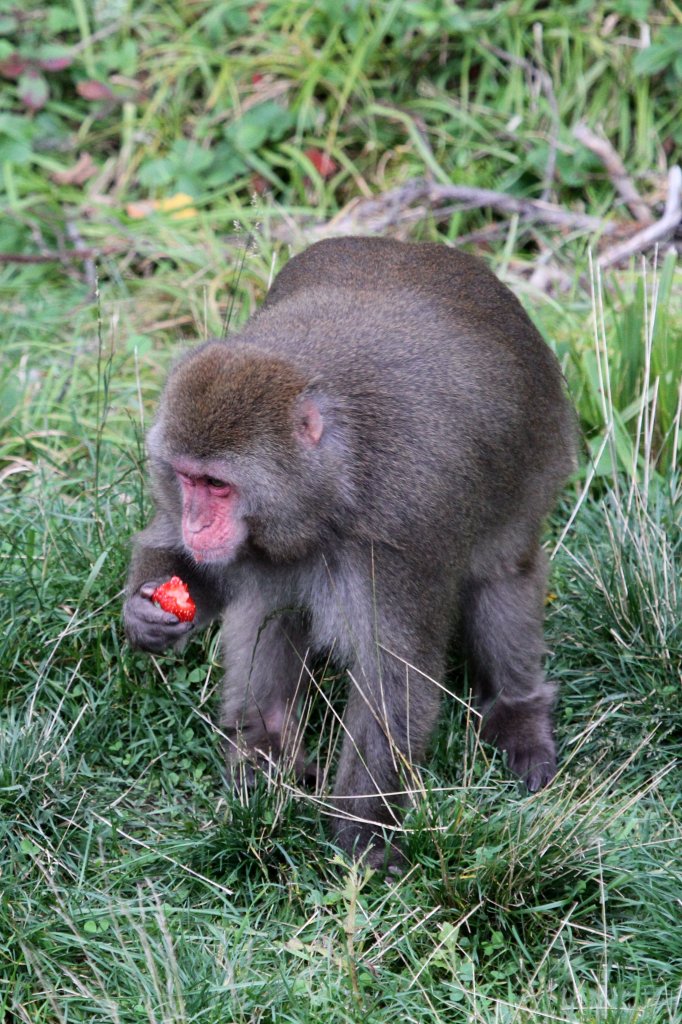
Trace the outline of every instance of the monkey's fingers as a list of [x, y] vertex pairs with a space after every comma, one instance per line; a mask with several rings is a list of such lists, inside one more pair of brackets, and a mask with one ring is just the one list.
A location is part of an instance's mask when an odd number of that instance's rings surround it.
[[[141, 591], [140, 593], [132, 596], [128, 603], [128, 612], [133, 614], [137, 619], [145, 622], [151, 624], [159, 625], [166, 624], [170, 626], [181, 622], [181, 620], [174, 613], [166, 611], [152, 601], [150, 597], [143, 595]], [[182, 621], [182, 625], [187, 625], [188, 623]]]
[[124, 617], [127, 636], [132, 645], [138, 648], [157, 653], [178, 643], [193, 629], [192, 623], [179, 620], [174, 614], [165, 611], [154, 604], [149, 597], [143, 596], [143, 588], [127, 600], [124, 607]]
[[530, 766], [524, 777], [529, 792], [534, 793], [547, 786], [552, 780], [556, 774], [556, 762], [547, 760], [544, 762]]
[[535, 748], [507, 751], [507, 762], [510, 769], [525, 782], [529, 792], [534, 793], [548, 785], [556, 774], [556, 756], [552, 748], [533, 747]]

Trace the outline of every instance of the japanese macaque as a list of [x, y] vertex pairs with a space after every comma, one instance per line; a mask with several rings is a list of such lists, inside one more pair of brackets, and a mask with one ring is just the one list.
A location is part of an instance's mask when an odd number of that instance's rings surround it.
[[[236, 337], [204, 342], [184, 356], [170, 374], [147, 444], [156, 516], [135, 540], [124, 611], [127, 636], [133, 646], [156, 652], [182, 643], [189, 632], [221, 616], [225, 669], [220, 723], [232, 768], [288, 755], [301, 775], [307, 770], [297, 719], [304, 659], [325, 653], [348, 670], [349, 692], [333, 796], [335, 839], [344, 850], [380, 865], [384, 858], [386, 831], [396, 824], [409, 766], [423, 760], [437, 717], [448, 642], [455, 631], [462, 638], [474, 680], [483, 736], [507, 753], [508, 766], [534, 791], [550, 782], [557, 769], [552, 723], [555, 688], [543, 674], [543, 611], [547, 570], [539, 542], [542, 523], [575, 463], [576, 430], [557, 361], [514, 296], [479, 260], [447, 246], [350, 237], [320, 242], [287, 262], [262, 306]], [[154, 587], [173, 574], [185, 579], [198, 608], [195, 623], [183, 623], [151, 602]]]

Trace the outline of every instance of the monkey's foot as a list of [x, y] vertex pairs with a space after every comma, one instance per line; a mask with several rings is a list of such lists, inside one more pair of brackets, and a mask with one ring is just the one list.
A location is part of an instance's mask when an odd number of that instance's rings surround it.
[[290, 780], [293, 775], [297, 782], [309, 788], [316, 788], [320, 782], [315, 764], [306, 760], [302, 752], [295, 758], [273, 753], [267, 754], [259, 750], [237, 751], [233, 750], [225, 756], [227, 783], [236, 791], [250, 790], [254, 788], [257, 779], [266, 776], [271, 778], [282, 775], [287, 776]]
[[377, 836], [377, 843], [369, 848], [362, 861], [377, 872], [385, 874], [388, 879], [398, 879], [404, 874], [408, 866], [406, 858], [399, 846], [394, 842], [385, 842]]
[[396, 878], [401, 876], [407, 868], [407, 861], [398, 843], [393, 839], [388, 839], [384, 833], [377, 832], [375, 828], [363, 826], [349, 820], [337, 819], [333, 826], [335, 842], [350, 859], [368, 867], [379, 873]]
[[536, 747], [528, 749], [512, 751], [507, 750], [508, 764], [511, 770], [525, 782], [529, 792], [534, 793], [548, 785], [555, 776], [557, 771], [556, 756], [554, 749]]
[[544, 787], [554, 778], [557, 768], [556, 750], [553, 735], [549, 693], [543, 693], [538, 701], [528, 700], [509, 702], [499, 699], [484, 716], [481, 731], [482, 737], [506, 753], [509, 769], [525, 782], [530, 792], [535, 792]]

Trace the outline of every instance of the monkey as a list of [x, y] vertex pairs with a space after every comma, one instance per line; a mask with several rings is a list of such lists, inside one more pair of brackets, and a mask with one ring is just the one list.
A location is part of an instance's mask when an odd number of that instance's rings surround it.
[[[124, 606], [125, 631], [132, 647], [155, 652], [182, 646], [189, 633], [221, 617], [225, 671], [220, 719], [228, 763], [232, 768], [289, 756], [299, 775], [307, 771], [297, 715], [306, 658], [330, 654], [350, 680], [332, 801], [332, 832], [339, 848], [376, 866], [391, 861], [392, 838], [406, 800], [400, 789], [412, 765], [423, 762], [436, 722], [450, 638], [459, 635], [471, 669], [483, 737], [505, 752], [508, 766], [533, 792], [550, 783], [557, 765], [553, 726], [556, 686], [544, 676], [543, 613], [547, 568], [540, 541], [542, 525], [576, 463], [576, 425], [558, 362], [514, 295], [478, 258], [440, 243], [406, 243], [383, 238], [345, 237], [321, 241], [290, 259], [275, 279], [261, 307], [238, 333], [225, 340], [206, 340], [181, 357], [170, 373], [147, 442], [155, 516], [134, 541]], [[150, 600], [155, 586], [173, 574], [185, 578], [198, 609], [194, 624], [180, 622]]]

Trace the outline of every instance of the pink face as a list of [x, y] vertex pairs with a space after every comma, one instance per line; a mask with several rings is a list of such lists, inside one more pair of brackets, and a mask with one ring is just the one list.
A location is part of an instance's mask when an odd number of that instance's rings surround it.
[[197, 562], [225, 563], [233, 559], [238, 549], [247, 538], [249, 528], [237, 512], [237, 493], [233, 485], [219, 478], [208, 475], [205, 468], [183, 461], [173, 465], [182, 493], [182, 533], [185, 546]]

